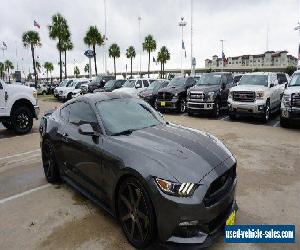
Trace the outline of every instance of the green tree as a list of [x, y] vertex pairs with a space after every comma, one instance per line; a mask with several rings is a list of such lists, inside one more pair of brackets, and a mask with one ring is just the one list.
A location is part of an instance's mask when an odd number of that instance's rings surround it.
[[78, 67], [76, 65], [74, 68], [74, 74], [76, 78], [80, 75], [80, 71]]
[[25, 32], [22, 37], [22, 41], [25, 48], [30, 48], [31, 50], [33, 67], [34, 71], [35, 81], [35, 87], [37, 87], [37, 76], [35, 58], [35, 48], [41, 46], [41, 42], [40, 37], [38, 32], [34, 31], [27, 31], [29, 32]]
[[59, 57], [60, 75], [60, 81], [62, 81], [62, 61], [63, 43], [66, 41], [70, 39], [70, 34], [68, 25], [66, 19], [60, 14], [58, 13], [52, 16], [52, 24], [48, 26], [49, 30], [49, 37], [54, 40], [58, 40], [57, 48], [59, 52]]
[[114, 73], [116, 77], [116, 63], [115, 59], [120, 57], [120, 47], [115, 43], [113, 44], [109, 47], [109, 57], [112, 57], [114, 61]]
[[134, 57], [135, 59], [136, 53], [135, 48], [133, 46], [129, 46], [129, 47], [126, 51], [126, 57], [130, 59], [131, 69], [131, 79], [132, 77], [132, 61]]
[[149, 34], [149, 35], [146, 36], [143, 44], [143, 50], [148, 52], [148, 77], [150, 77], [150, 56], [151, 52], [155, 51], [156, 49], [156, 42], [153, 37], [153, 36]]
[[170, 54], [166, 46], [162, 46], [159, 52], [158, 53], [157, 57], [157, 61], [161, 63], [161, 77], [164, 78], [165, 76], [165, 68], [164, 66], [167, 61], [170, 60]]
[[297, 69], [297, 67], [293, 66], [287, 66], [284, 71], [286, 72], [284, 73], [287, 73], [290, 77]]
[[14, 69], [13, 63], [11, 61], [7, 60], [4, 62], [4, 66], [5, 72], [6, 70], [9, 78], [9, 84], [10, 82], [10, 71]]
[[98, 30], [96, 26], [90, 26], [87, 32], [85, 37], [84, 38], [84, 43], [89, 46], [92, 46], [93, 51], [94, 55], [95, 73], [97, 76], [97, 69], [96, 52], [96, 45], [101, 46], [104, 44], [104, 38]]
[[73, 49], [73, 44], [70, 39], [70, 36], [69, 38], [65, 38], [67, 39], [65, 40], [61, 43], [61, 48], [60, 48], [64, 53], [64, 65], [65, 71], [64, 69], [65, 79], [67, 79], [67, 51], [69, 51]]
[[48, 82], [49, 76], [48, 78], [49, 72], [51, 73], [54, 69], [54, 67], [52, 63], [50, 62], [45, 62], [44, 65], [45, 71], [46, 69], [47, 79], [47, 84]]
[[2, 78], [4, 78], [4, 74], [5, 68], [3, 63], [1, 61], [0, 64], [0, 78], [4, 79]]
[[84, 68], [84, 72], [88, 74], [89, 74], [90, 70], [89, 68], [89, 64], [87, 63]]

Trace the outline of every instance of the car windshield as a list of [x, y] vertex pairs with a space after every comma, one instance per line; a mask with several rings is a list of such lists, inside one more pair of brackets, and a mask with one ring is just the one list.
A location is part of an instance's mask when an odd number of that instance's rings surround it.
[[65, 87], [75, 87], [75, 85], [79, 82], [76, 81], [74, 81], [69, 85]]
[[199, 80], [197, 81], [196, 85], [218, 85], [220, 84], [221, 76], [220, 74], [204, 74], [206, 75], [201, 76]]
[[180, 77], [178, 78], [173, 78], [170, 82], [168, 86], [173, 87], [171, 86], [181, 87], [179, 86], [184, 86], [186, 79], [187, 78]]
[[64, 82], [63, 80], [59, 86], [62, 87], [66, 87], [69, 81], [70, 80], [64, 80]]
[[109, 80], [105, 85], [104, 87], [106, 88], [110, 88], [113, 87], [113, 86], [115, 82], [115, 80]]
[[292, 78], [288, 86], [292, 87], [293, 86], [300, 86], [300, 74], [294, 74], [292, 77]]
[[239, 83], [239, 85], [253, 85], [268, 86], [268, 76], [266, 75], [243, 75]]
[[150, 105], [143, 101], [135, 98], [124, 98], [122, 99], [114, 99], [106, 101], [98, 102], [96, 105], [99, 111], [107, 134], [110, 135], [119, 135], [129, 133], [133, 131], [162, 124], [164, 123], [164, 121], [157, 111], [154, 110]]
[[123, 86], [123, 87], [127, 87], [131, 88], [135, 87], [135, 80], [129, 80], [125, 82]]
[[162, 81], [155, 80], [157, 81], [152, 82], [148, 88], [146, 89], [151, 89], [149, 90], [155, 89], [160, 87], [162, 83]]

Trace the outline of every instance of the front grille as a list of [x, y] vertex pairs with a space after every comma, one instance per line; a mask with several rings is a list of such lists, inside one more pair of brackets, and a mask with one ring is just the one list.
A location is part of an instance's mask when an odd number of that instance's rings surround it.
[[159, 92], [158, 95], [158, 99], [160, 100], [171, 101], [173, 97], [173, 94], [172, 93], [164, 92]]
[[255, 92], [243, 91], [238, 92], [234, 91], [233, 94], [233, 99], [234, 101], [243, 102], [254, 102], [255, 100]]
[[189, 96], [191, 100], [192, 99], [202, 101], [203, 101], [205, 97], [204, 93], [200, 92], [190, 92]]
[[291, 106], [294, 107], [300, 107], [300, 93], [296, 94], [292, 94], [291, 99]]
[[233, 167], [228, 170], [222, 175], [212, 182], [204, 198], [204, 203], [207, 207], [212, 205], [219, 201], [228, 191], [231, 187], [236, 177], [236, 163]]
[[192, 103], [188, 103], [188, 107], [191, 108], [199, 108], [203, 109], [204, 108], [204, 104], [198, 104]]
[[63, 91], [59, 91], [59, 95], [62, 95], [63, 93]]

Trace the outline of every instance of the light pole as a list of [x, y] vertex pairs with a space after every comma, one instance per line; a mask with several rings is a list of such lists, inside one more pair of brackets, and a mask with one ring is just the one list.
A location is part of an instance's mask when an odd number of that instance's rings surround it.
[[187, 24], [188, 23], [184, 21], [184, 17], [181, 17], [181, 21], [179, 23], [179, 27], [181, 27], [181, 73], [183, 76], [183, 51], [185, 48], [183, 38], [183, 29]]
[[221, 53], [222, 61], [222, 73], [223, 71], [224, 65], [224, 61], [223, 54], [224, 56], [223, 47], [224, 45], [222, 44], [226, 41], [223, 39], [219, 40], [221, 41], [222, 55]]
[[141, 16], [138, 17], [139, 29], [139, 41], [140, 51], [139, 55], [140, 53], [139, 58], [139, 74], [141, 77], [141, 57], [142, 51], [141, 36]]
[[[298, 49], [298, 58], [297, 56], [298, 60], [298, 69], [299, 67], [300, 53], [300, 44], [299, 42]], [[298, 22], [298, 24], [295, 28], [295, 30], [298, 30], [299, 34], [300, 37], [300, 22]]]
[[195, 69], [193, 61], [194, 61], [193, 56], [193, 0], [191, 0], [191, 74], [192, 76], [195, 75]]
[[107, 20], [106, 5], [106, 0], [104, 0], [104, 69], [105, 73], [104, 71], [105, 75], [107, 71], [107, 53], [106, 49], [107, 33]]

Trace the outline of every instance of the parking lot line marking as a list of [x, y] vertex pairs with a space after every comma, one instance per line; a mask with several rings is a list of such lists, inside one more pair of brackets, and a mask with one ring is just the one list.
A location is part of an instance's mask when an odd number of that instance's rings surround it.
[[35, 149], [37, 150], [34, 150], [22, 153], [12, 155], [3, 157], [0, 158], [0, 160], [3, 160], [12, 158], [21, 156], [29, 154], [40, 151], [40, 149]]
[[279, 125], [280, 121], [278, 121], [271, 127], [277, 127]]
[[6, 202], [16, 199], [34, 192], [48, 187], [52, 185], [48, 183], [49, 184], [46, 184], [42, 186], [40, 186], [36, 188], [34, 188], [30, 190], [28, 190], [24, 192], [11, 196], [0, 200], [0, 205], [5, 203]]

